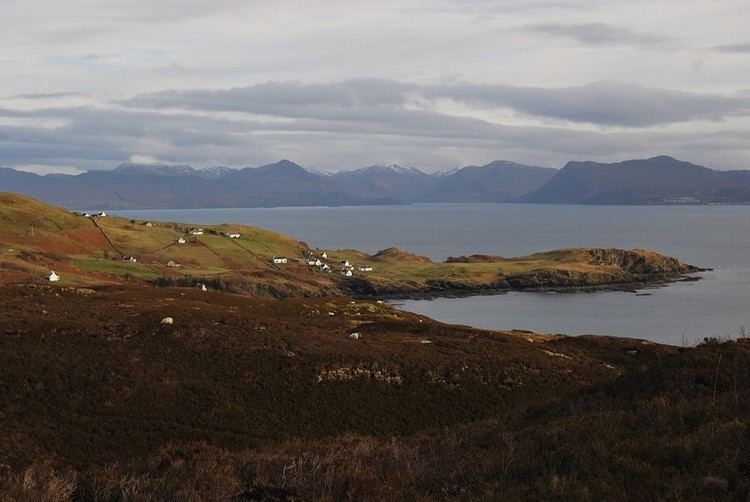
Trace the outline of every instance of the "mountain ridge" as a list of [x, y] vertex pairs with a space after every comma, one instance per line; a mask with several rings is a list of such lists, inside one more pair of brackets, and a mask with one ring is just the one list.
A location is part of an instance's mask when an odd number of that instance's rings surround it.
[[54, 204], [77, 209], [130, 209], [374, 205], [437, 202], [505, 202], [594, 204], [750, 203], [750, 171], [717, 171], [703, 166], [663, 155], [644, 159], [634, 159], [611, 163], [588, 161], [570, 161], [561, 169], [526, 165], [510, 161], [497, 160], [481, 166], [471, 165], [445, 173], [426, 173], [414, 167], [395, 164], [373, 165], [348, 171], [321, 173], [286, 159], [256, 167], [237, 168], [216, 166], [198, 169], [186, 164], [144, 164], [125, 162], [111, 170], [95, 170], [75, 175], [66, 174], [42, 175], [0, 166], [0, 187], [5, 190], [23, 193]]

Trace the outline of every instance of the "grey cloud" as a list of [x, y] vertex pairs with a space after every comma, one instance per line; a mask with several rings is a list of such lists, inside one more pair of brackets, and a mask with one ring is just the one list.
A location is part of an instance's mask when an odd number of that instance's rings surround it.
[[671, 37], [655, 34], [640, 32], [625, 27], [602, 23], [574, 23], [570, 24], [556, 23], [536, 23], [523, 26], [523, 30], [548, 36], [573, 40], [581, 44], [599, 46], [661, 46], [675, 40]]
[[166, 91], [138, 96], [122, 103], [126, 105], [149, 108], [171, 108], [214, 111], [231, 111], [278, 115], [292, 117], [315, 115], [316, 109], [332, 107], [347, 109], [365, 106], [403, 105], [405, 98], [404, 93], [415, 86], [387, 80], [364, 79], [325, 84], [304, 84], [300, 82], [269, 82], [246, 87], [221, 90], [198, 90]]
[[713, 51], [724, 53], [735, 53], [739, 54], [750, 53], [750, 43], [738, 43], [740, 44], [721, 45], [712, 47]]
[[405, 120], [415, 117], [415, 113], [403, 114], [407, 104], [414, 99], [430, 100], [447, 98], [474, 106], [508, 108], [525, 115], [606, 126], [638, 127], [703, 120], [720, 120], [727, 117], [750, 115], [750, 99], [746, 96], [727, 96], [647, 87], [635, 84], [600, 82], [578, 87], [551, 88], [459, 83], [448, 85], [416, 85], [384, 80], [354, 80], [328, 84], [276, 83], [270, 82], [253, 86], [224, 90], [200, 90], [168, 91], [138, 96], [123, 103], [127, 106], [161, 109], [170, 108], [186, 110], [243, 112], [281, 117], [368, 122], [381, 120], [381, 116], [390, 115], [392, 126], [397, 127], [396, 117], [400, 112]]
[[572, 122], [587, 123], [609, 126], [639, 127], [702, 120], [719, 120], [731, 116], [744, 116], [750, 114], [750, 100], [746, 97], [731, 97], [715, 94], [706, 94], [648, 87], [635, 84], [600, 82], [578, 87], [553, 88], [460, 84], [453, 86], [428, 89], [428, 93], [435, 96], [446, 96], [456, 100], [480, 106], [502, 106], [533, 116], [554, 118]]
[[[454, 116], [428, 111], [385, 106], [377, 113], [363, 109], [359, 118], [353, 115], [349, 119], [295, 118], [284, 120], [234, 120], [202, 114], [83, 107], [42, 109], [29, 111], [0, 110], [0, 116], [65, 119], [66, 125], [54, 128], [0, 126], [0, 164], [35, 164], [70, 165], [86, 169], [110, 168], [134, 154], [147, 154], [167, 161], [192, 163], [199, 166], [218, 163], [239, 166], [265, 163], [286, 156], [304, 163], [330, 169], [376, 162], [385, 158], [397, 158], [430, 170], [509, 156], [520, 161], [554, 161], [560, 164], [572, 158], [611, 158], [663, 153], [677, 155], [689, 152], [691, 160], [700, 161], [702, 157], [723, 155], [725, 165], [737, 166], [748, 157], [747, 145], [750, 135], [747, 131], [723, 131], [719, 133], [609, 132], [584, 131], [560, 127], [527, 127], [500, 125], [472, 118]], [[700, 143], [700, 149], [691, 146]]]
[[24, 93], [11, 96], [11, 98], [20, 99], [34, 100], [43, 99], [56, 99], [72, 97], [78, 97], [82, 95], [81, 93], [72, 91], [60, 91], [58, 92], [52, 92], [28, 93]]

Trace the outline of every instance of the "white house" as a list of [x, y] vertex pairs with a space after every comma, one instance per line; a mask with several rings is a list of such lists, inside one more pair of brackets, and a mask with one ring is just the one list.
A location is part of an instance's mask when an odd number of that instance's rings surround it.
[[153, 227], [153, 224], [150, 222], [146, 222], [145, 225], [147, 227]]
[[187, 242], [185, 238], [181, 237], [180, 237], [177, 242], [179, 244], [186, 244], [186, 242]]
[[189, 232], [190, 235], [194, 235], [196, 236], [201, 235], [205, 234], [204, 233], [203, 229], [191, 229]]
[[373, 271], [373, 267], [368, 265], [363, 265], [365, 266], [360, 266], [358, 267], [358, 271], [363, 272], [369, 272]]
[[327, 252], [323, 251], [320, 256], [322, 257], [320, 258], [327, 259], [328, 257]]
[[341, 272], [342, 275], [347, 277], [351, 277], [353, 275], [351, 270], [349, 269], [343, 269]]
[[167, 264], [168, 267], [173, 268], [179, 267], [180, 265], [175, 262], [176, 261], [170, 260]]
[[137, 262], [137, 260], [135, 257], [131, 256], [123, 256], [122, 261], [133, 263]]
[[289, 260], [285, 257], [278, 257], [274, 256], [271, 261], [275, 264], [286, 264], [288, 261]]
[[350, 267], [351, 265], [349, 261], [347, 260], [341, 260], [343, 261], [338, 262], [344, 266], [342, 267]]
[[231, 239], [239, 239], [241, 235], [240, 233], [236, 232], [229, 232], [224, 234], [227, 237]]
[[52, 270], [48, 277], [48, 280], [51, 282], [57, 282], [60, 280], [60, 276], [53, 271]]
[[321, 270], [325, 271], [330, 270], [330, 266], [329, 265], [324, 263], [321, 267]]
[[207, 291], [207, 286], [203, 283], [198, 283], [196, 286], [196, 288], [202, 291]]
[[319, 259], [312, 260], [312, 259], [308, 261], [308, 265], [310, 266], [314, 266], [321, 267], [323, 264], [321, 260]]

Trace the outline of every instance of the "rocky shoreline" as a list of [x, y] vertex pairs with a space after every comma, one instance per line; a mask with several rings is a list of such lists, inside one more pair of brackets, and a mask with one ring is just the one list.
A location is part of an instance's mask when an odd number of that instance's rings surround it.
[[475, 296], [489, 296], [506, 294], [512, 292], [551, 292], [565, 294], [602, 292], [609, 291], [618, 291], [635, 293], [640, 290], [664, 287], [677, 282], [697, 282], [703, 277], [693, 275], [712, 270], [708, 268], [691, 267], [690, 271], [673, 274], [645, 277], [638, 280], [592, 284], [581, 283], [577, 284], [535, 283], [515, 280], [484, 286], [445, 282], [439, 286], [424, 288], [414, 288], [408, 287], [379, 290], [368, 284], [370, 291], [348, 287], [347, 294], [358, 299], [405, 300], [428, 300], [442, 298], [463, 298]]

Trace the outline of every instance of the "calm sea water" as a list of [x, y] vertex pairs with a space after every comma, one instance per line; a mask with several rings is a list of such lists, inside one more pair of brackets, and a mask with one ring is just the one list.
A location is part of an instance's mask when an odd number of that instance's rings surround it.
[[264, 227], [291, 235], [313, 246], [335, 248], [355, 248], [371, 252], [391, 246], [442, 260], [449, 256], [475, 253], [514, 256], [563, 247], [594, 246], [631, 248], [644, 247], [675, 256], [697, 266], [714, 268], [713, 272], [703, 273], [700, 281], [647, 290], [648, 296], [619, 292], [561, 294], [541, 293], [511, 293], [493, 296], [399, 302], [399, 307], [444, 321], [487, 328], [516, 328], [544, 332], [574, 334], [603, 334], [642, 338], [673, 344], [692, 344], [706, 336], [734, 336], [742, 325], [750, 328], [750, 206], [590, 206], [495, 204], [423, 204], [419, 205], [366, 207], [118, 211], [119, 216], [210, 224], [232, 222]]

